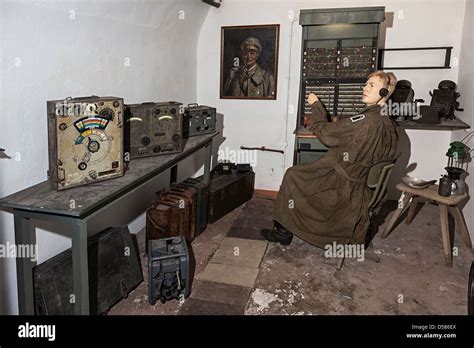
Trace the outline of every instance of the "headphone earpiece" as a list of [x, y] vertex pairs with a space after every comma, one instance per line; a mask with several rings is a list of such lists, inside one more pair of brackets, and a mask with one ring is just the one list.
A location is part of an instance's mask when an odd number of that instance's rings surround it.
[[382, 88], [379, 90], [379, 94], [382, 98], [387, 96], [389, 94], [389, 90], [386, 88]]

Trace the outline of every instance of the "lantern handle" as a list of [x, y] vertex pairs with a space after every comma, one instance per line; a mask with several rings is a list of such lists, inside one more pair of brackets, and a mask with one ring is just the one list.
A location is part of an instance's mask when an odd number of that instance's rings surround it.
[[[474, 136], [474, 131], [470, 131], [461, 141], [462, 143], [467, 144], [467, 142], [469, 142], [472, 136], [473, 134]], [[465, 139], [467, 138], [470, 137], [465, 143], [464, 142]]]

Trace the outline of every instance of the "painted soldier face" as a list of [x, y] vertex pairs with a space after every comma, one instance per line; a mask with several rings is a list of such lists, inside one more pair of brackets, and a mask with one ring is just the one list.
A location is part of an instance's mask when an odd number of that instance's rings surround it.
[[256, 64], [257, 61], [260, 53], [258, 47], [251, 45], [247, 45], [242, 52], [242, 58], [244, 63], [247, 68], [249, 68]]
[[366, 104], [367, 105], [373, 105], [378, 103], [381, 99], [381, 97], [379, 93], [380, 89], [386, 87], [380, 77], [376, 76], [372, 76], [372, 77], [368, 79], [365, 86], [363, 90], [363, 93], [362, 102]]

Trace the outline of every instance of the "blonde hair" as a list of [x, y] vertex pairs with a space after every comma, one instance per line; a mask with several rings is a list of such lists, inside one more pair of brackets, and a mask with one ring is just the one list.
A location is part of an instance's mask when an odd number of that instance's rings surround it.
[[386, 72], [379, 70], [372, 73], [368, 76], [368, 78], [375, 77], [373, 76], [379, 77], [382, 81], [384, 85], [384, 87], [388, 89], [389, 93], [389, 94], [383, 98], [387, 100], [394, 91], [397, 83], [397, 79], [394, 73], [390, 72]]

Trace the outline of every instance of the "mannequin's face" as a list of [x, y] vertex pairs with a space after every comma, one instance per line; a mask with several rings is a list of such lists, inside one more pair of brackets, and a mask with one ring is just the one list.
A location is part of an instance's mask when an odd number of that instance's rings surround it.
[[380, 77], [376, 76], [372, 76], [372, 77], [368, 79], [365, 86], [363, 90], [363, 93], [362, 102], [366, 104], [367, 106], [374, 105], [381, 102], [383, 98], [382, 99], [379, 93], [380, 89], [386, 87]]

